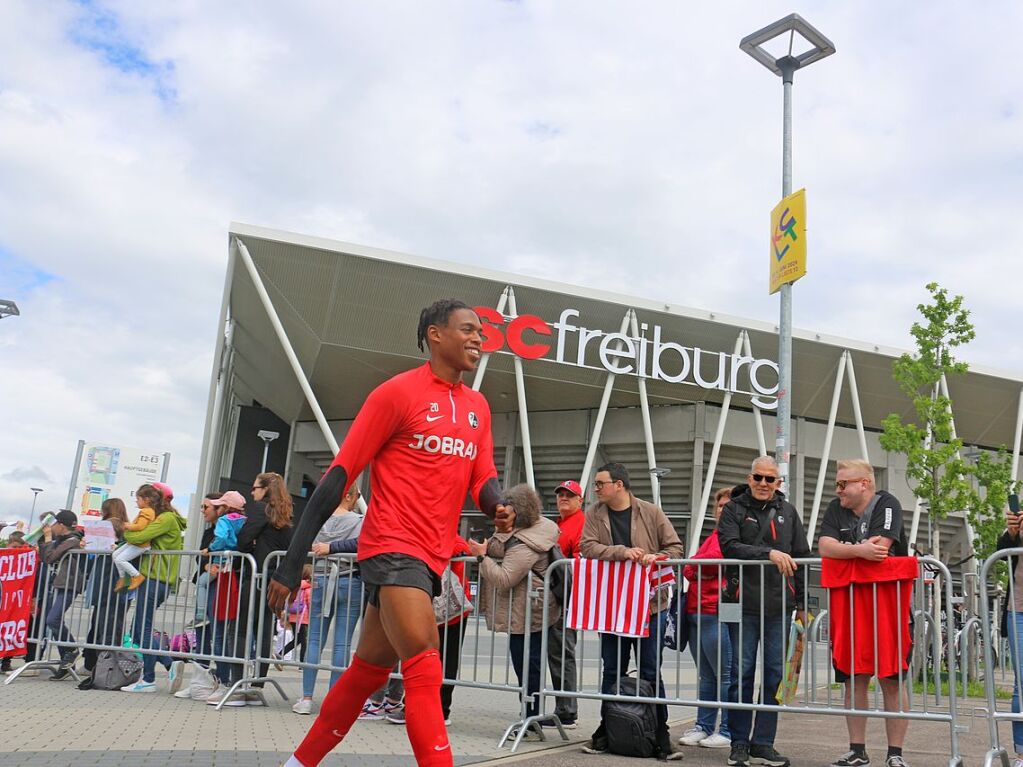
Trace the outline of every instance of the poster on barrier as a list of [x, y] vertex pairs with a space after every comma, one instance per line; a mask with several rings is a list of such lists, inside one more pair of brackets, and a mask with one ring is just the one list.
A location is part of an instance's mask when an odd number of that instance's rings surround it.
[[31, 612], [37, 560], [36, 550], [28, 548], [0, 550], [0, 658], [23, 656], [26, 652], [26, 643]]
[[130, 517], [134, 516], [134, 493], [141, 484], [165, 480], [171, 455], [165, 452], [99, 443], [79, 441], [78, 458], [70, 494], [69, 508], [77, 514], [80, 519], [99, 518], [102, 503], [109, 498], [120, 498], [126, 503]]

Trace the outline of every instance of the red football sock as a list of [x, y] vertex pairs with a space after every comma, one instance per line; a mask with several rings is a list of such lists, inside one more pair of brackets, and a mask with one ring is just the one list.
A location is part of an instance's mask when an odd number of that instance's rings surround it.
[[405, 684], [405, 707], [407, 732], [419, 767], [451, 767], [454, 762], [446, 731], [439, 695], [443, 675], [440, 657], [436, 649], [428, 649], [403, 662], [402, 668]]
[[359, 715], [366, 700], [375, 691], [385, 684], [392, 668], [372, 665], [354, 655], [350, 666], [330, 689], [321, 706], [320, 712], [309, 731], [294, 755], [305, 767], [314, 767], [344, 738]]

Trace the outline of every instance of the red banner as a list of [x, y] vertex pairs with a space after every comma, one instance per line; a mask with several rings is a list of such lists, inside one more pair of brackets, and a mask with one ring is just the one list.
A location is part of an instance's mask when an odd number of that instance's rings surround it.
[[15, 657], [25, 655], [29, 621], [31, 614], [33, 593], [37, 563], [37, 552], [30, 548], [0, 550], [0, 657]]

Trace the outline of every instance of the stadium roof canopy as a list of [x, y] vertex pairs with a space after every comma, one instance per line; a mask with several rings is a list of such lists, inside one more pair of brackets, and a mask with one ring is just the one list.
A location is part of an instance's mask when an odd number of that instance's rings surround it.
[[[512, 286], [517, 312], [504, 307], [504, 314], [534, 314], [554, 324], [566, 309], [578, 310], [574, 324], [615, 334], [629, 308], [650, 328], [660, 326], [664, 338], [685, 346], [732, 355], [741, 330], [747, 332], [753, 358], [777, 359], [777, 336], [774, 324], [529, 277], [237, 223], [230, 225], [231, 257], [225, 288], [225, 313], [232, 320], [233, 372], [230, 387], [243, 399], [254, 398], [286, 421], [310, 420], [314, 417], [235, 241], [244, 245], [327, 420], [353, 418], [370, 388], [423, 360], [414, 340], [419, 310], [439, 298], [458, 297], [473, 306], [496, 307], [506, 287]], [[827, 422], [838, 363], [847, 349], [853, 361], [864, 425], [875, 430], [890, 412], [911, 416], [911, 404], [892, 380], [892, 363], [903, 350], [796, 329], [793, 338], [793, 416]], [[976, 368], [950, 382], [957, 430], [966, 443], [989, 447], [1012, 445], [1023, 380], [1017, 375]], [[548, 356], [521, 361], [528, 412], [598, 408], [608, 374], [597, 365], [580, 366], [555, 362]], [[492, 354], [482, 388], [496, 413], [518, 410], [513, 354]], [[721, 389], [646, 379], [650, 406], [698, 401], [720, 403], [725, 393]], [[618, 375], [610, 407], [639, 406], [639, 377]], [[843, 393], [838, 410], [838, 424], [854, 425], [852, 398]], [[751, 408], [749, 394], [735, 395], [731, 407]], [[712, 358], [704, 377], [713, 379], [717, 367]], [[761, 379], [776, 385], [774, 371], [766, 370]], [[543, 339], [527, 333], [528, 340], [554, 342], [556, 338]], [[586, 361], [591, 364], [598, 345], [595, 341]]]

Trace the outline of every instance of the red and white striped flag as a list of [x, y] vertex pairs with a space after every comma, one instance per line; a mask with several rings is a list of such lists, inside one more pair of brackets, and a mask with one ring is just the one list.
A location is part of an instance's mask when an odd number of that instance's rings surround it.
[[649, 602], [651, 594], [651, 572], [654, 566], [643, 566], [633, 561], [613, 561], [577, 558], [573, 562], [572, 598], [569, 605], [566, 627], [579, 630], [588, 630], [634, 637], [647, 637], [649, 633]]
[[662, 589], [672, 586], [676, 583], [675, 571], [673, 566], [658, 561], [654, 563], [651, 578], [651, 597], [656, 596], [656, 592]]

